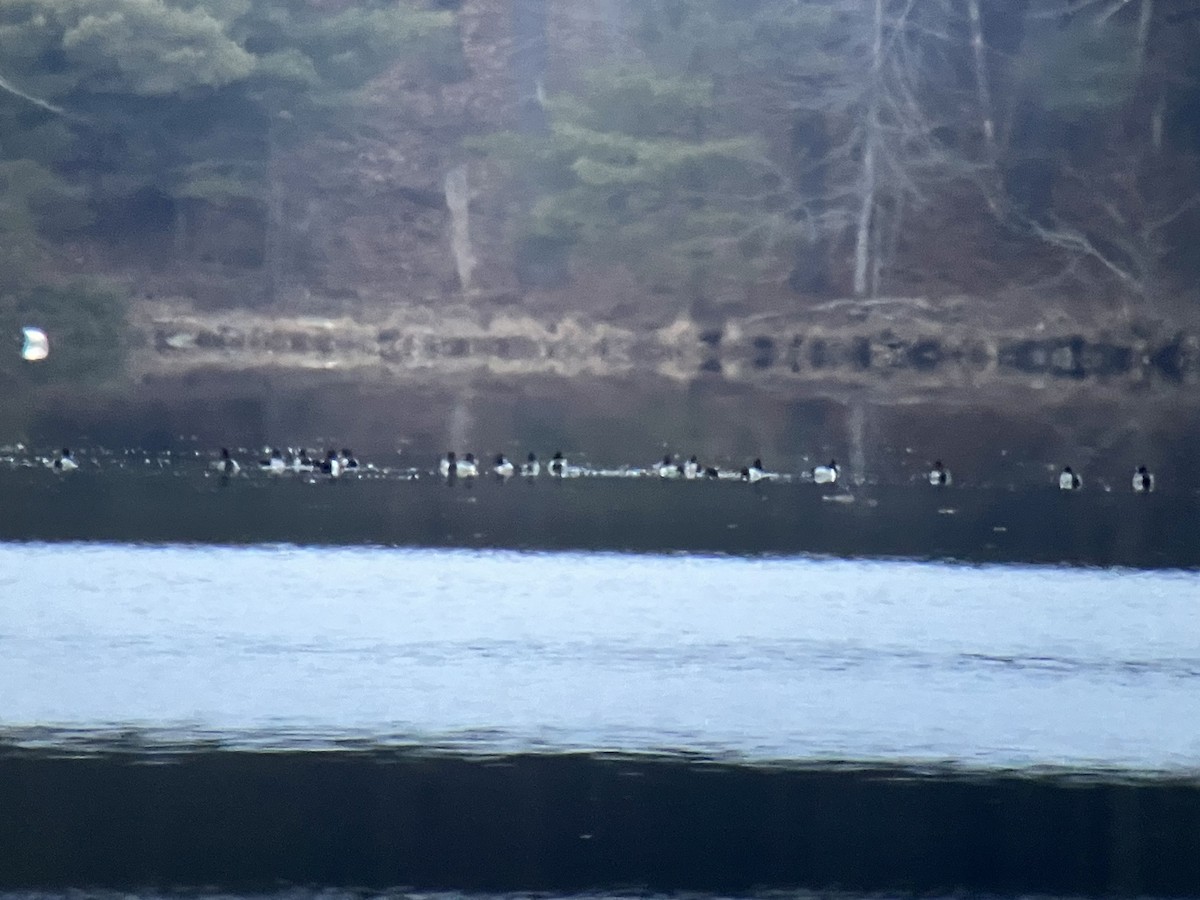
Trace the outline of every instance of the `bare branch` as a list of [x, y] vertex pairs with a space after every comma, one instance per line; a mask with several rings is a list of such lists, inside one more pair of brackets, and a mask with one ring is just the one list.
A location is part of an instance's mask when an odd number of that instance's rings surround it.
[[1102, 14], [1097, 17], [1095, 21], [1097, 25], [1103, 25], [1133, 0], [1115, 0], [1112, 6]]
[[1099, 251], [1088, 237], [1076, 229], [1069, 226], [1061, 225], [1051, 229], [1031, 220], [1027, 220], [1028, 225], [1034, 234], [1047, 243], [1095, 260], [1140, 294], [1145, 292], [1145, 286], [1141, 280]]
[[1076, 2], [1066, 4], [1060, 7], [1029, 13], [1027, 18], [1034, 19], [1057, 19], [1063, 16], [1070, 16], [1081, 11], [1105, 2], [1107, 0], [1076, 0]]
[[1200, 192], [1182, 203], [1173, 210], [1159, 218], [1147, 222], [1143, 229], [1143, 234], [1150, 235], [1168, 225], [1188, 211], [1200, 205]]
[[0, 79], [0, 89], [12, 94], [38, 107], [58, 115], [69, 118], [77, 118], [60, 107], [59, 107], [44, 100], [29, 94], [14, 86], [1, 76]]

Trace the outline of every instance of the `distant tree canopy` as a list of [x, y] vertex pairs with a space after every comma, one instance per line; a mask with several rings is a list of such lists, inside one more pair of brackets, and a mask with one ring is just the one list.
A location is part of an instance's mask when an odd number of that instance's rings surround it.
[[[423, 11], [404, 1], [370, 0], [338, 5], [300, 0], [8, 0], [0, 5], [0, 299], [0, 324], [11, 330], [10, 316], [50, 305], [59, 320], [74, 307], [81, 321], [70, 328], [79, 336], [107, 328], [112, 317], [102, 314], [103, 302], [118, 302], [114, 293], [75, 287], [63, 293], [39, 286], [38, 248], [45, 237], [60, 242], [90, 225], [96, 238], [185, 228], [185, 211], [243, 203], [270, 229], [270, 162], [278, 148], [332, 133], [345, 124], [363, 84], [407, 55], [448, 53], [451, 13]], [[101, 300], [70, 304], [70, 296]]]
[[86, 223], [89, 214], [107, 201], [157, 194], [169, 202], [188, 199], [211, 203], [264, 199], [267, 162], [274, 145], [327, 132], [344, 120], [358, 87], [406, 54], [446, 47], [451, 14], [425, 11], [405, 3], [368, 0], [343, 6], [288, 0], [13, 0], [0, 6], [0, 172], [6, 173], [1, 226], [9, 237], [24, 241], [36, 229], [59, 231]]
[[565, 244], [587, 264], [627, 263], [652, 287], [666, 272], [680, 293], [729, 279], [777, 281], [813, 293], [874, 295], [886, 290], [920, 290], [937, 285], [979, 290], [953, 270], [971, 258], [976, 272], [998, 274], [989, 257], [999, 244], [1026, 246], [1018, 278], [1035, 278], [1142, 299], [1159, 295], [1195, 269], [1178, 250], [1200, 227], [1200, 126], [1200, 2], [1193, 0], [921, 0], [623, 0], [620, 64], [594, 57], [563, 66], [545, 101], [548, 136], [501, 134], [472, 146], [511, 164], [525, 198], [522, 232], [532, 241]]
[[527, 237], [541, 246], [568, 245], [607, 265], [625, 264], [653, 286], [749, 277], [790, 230], [781, 215], [783, 181], [754, 137], [722, 135], [714, 108], [712, 84], [705, 79], [663, 76], [645, 65], [590, 70], [583, 77], [582, 90], [546, 100], [550, 132], [546, 135], [502, 134], [474, 145], [516, 163], [526, 179], [540, 187], [526, 218]]
[[[439, 95], [428, 106], [429, 134], [404, 135], [408, 170], [425, 167], [434, 186], [458, 163], [461, 133], [475, 130], [468, 148], [511, 172], [503, 216], [525, 284], [561, 284], [576, 268], [627, 268], [664, 305], [789, 291], [811, 297], [916, 292], [984, 293], [1011, 283], [1142, 301], [1191, 291], [1200, 263], [1191, 249], [1200, 231], [1200, 0], [608, 0], [596, 4], [501, 0], [461, 32], [490, 82]], [[163, 257], [254, 271], [265, 285], [253, 295], [270, 301], [309, 275], [310, 242], [344, 250], [351, 238], [316, 213], [304, 220], [308, 197], [284, 197], [289, 177], [319, 155], [311, 147], [354, 147], [352, 122], [364, 86], [402, 60], [420, 61], [430, 82], [462, 70], [456, 19], [469, 11], [451, 0], [8, 0], [0, 4], [0, 294], [32, 291], [46, 267], [38, 253], [80, 234], [95, 242], [172, 237]], [[386, 275], [426, 279], [412, 295], [442, 291], [435, 264], [395, 265], [394, 243], [362, 253]], [[433, 218], [404, 245], [420, 249], [441, 239]], [[441, 194], [421, 187], [422, 207], [435, 217]], [[222, 235], [222, 258], [195, 236]], [[508, 84], [494, 60], [511, 54]], [[478, 133], [505, 115], [512, 128]]]

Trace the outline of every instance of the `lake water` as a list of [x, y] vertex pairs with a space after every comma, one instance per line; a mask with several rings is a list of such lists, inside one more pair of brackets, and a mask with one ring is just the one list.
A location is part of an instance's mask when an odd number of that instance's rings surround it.
[[1200, 767], [1199, 575], [1192, 573], [985, 567], [887, 561], [388, 549], [29, 544], [0, 546], [0, 685], [0, 721], [10, 728], [37, 725], [76, 729], [131, 727], [280, 744], [354, 736], [480, 749], [663, 749], [735, 754], [752, 759], [948, 760], [976, 765], [1118, 766], [1149, 769]]
[[273, 891], [280, 885], [407, 885], [475, 891], [691, 890], [745, 893], [768, 888], [1186, 896], [1200, 894], [1200, 629], [1195, 496], [887, 486], [688, 484], [626, 478], [452, 485], [400, 475], [333, 484], [251, 477], [224, 483], [194, 467], [86, 470], [64, 479], [44, 470], [0, 470], [0, 809], [0, 889], [225, 887]]

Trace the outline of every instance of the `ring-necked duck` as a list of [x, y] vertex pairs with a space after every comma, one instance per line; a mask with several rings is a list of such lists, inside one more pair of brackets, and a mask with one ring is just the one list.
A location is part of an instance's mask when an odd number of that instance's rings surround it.
[[493, 467], [493, 472], [498, 478], [505, 479], [512, 477], [515, 473], [515, 466], [502, 453], [496, 457]]
[[836, 482], [840, 476], [840, 469], [835, 459], [831, 460], [828, 465], [820, 465], [813, 468], [811, 473], [814, 483], [819, 484], [831, 484]]
[[457, 476], [465, 478], [475, 478], [478, 474], [478, 466], [473, 453], [467, 453], [464, 460], [457, 460]]
[[741, 470], [741, 479], [750, 483], [754, 483], [769, 478], [769, 476], [764, 469], [760, 458], [756, 458], [750, 466], [746, 467]]
[[539, 476], [541, 467], [539, 462], [535, 453], [530, 452], [527, 457], [527, 461], [521, 467], [521, 475], [525, 477], [534, 478]]
[[929, 483], [934, 486], [948, 486], [951, 482], [951, 477], [949, 471], [945, 469], [941, 460], [937, 460], [928, 474]]
[[260, 470], [271, 475], [282, 475], [286, 470], [286, 466], [281, 451], [276, 448], [270, 451], [270, 455], [267, 459], [259, 461]]
[[53, 467], [56, 471], [65, 473], [74, 471], [78, 469], [78, 465], [74, 458], [70, 449], [64, 447], [59, 456], [53, 461]]
[[214, 462], [214, 468], [224, 476], [232, 476], [237, 475], [240, 471], [240, 465], [232, 458], [228, 449], [223, 447], [220, 453], [220, 458]]
[[1072, 470], [1070, 466], [1063, 467], [1058, 479], [1058, 487], [1064, 491], [1076, 491], [1082, 489], [1082, 479], [1076, 474]]
[[1155, 488], [1155, 478], [1153, 474], [1148, 471], [1146, 467], [1143, 465], [1138, 467], [1133, 476], [1132, 481], [1133, 490], [1138, 493], [1147, 493], [1152, 492]]

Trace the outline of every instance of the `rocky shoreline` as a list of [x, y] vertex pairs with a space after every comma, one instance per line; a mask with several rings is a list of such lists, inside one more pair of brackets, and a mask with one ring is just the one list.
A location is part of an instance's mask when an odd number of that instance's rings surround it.
[[130, 365], [134, 376], [177, 375], [203, 369], [231, 371], [280, 370], [335, 371], [383, 381], [476, 374], [493, 376], [626, 377], [646, 374], [682, 382], [707, 378], [747, 384], [829, 383], [849, 386], [888, 383], [931, 392], [985, 382], [1039, 388], [1055, 382], [1093, 384], [1132, 391], [1190, 385], [1200, 382], [1200, 331], [1153, 332], [1128, 327], [1103, 329], [1069, 323], [990, 329], [928, 315], [894, 314], [881, 307], [864, 314], [761, 316], [701, 322], [685, 316], [660, 327], [608, 324], [574, 314], [551, 320], [513, 312], [484, 313], [464, 307], [415, 308], [384, 317], [360, 318], [267, 315], [245, 311], [200, 314], [186, 309], [146, 305], [133, 311]]

